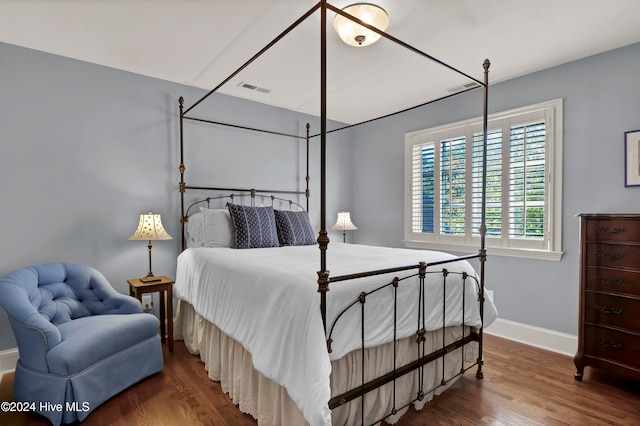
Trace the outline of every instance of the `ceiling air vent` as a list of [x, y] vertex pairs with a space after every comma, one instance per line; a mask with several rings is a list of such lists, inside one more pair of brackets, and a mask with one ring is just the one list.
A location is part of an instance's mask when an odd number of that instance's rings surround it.
[[472, 82], [464, 84], [458, 85], [447, 90], [450, 93], [454, 93], [469, 90], [480, 86], [481, 85], [476, 82]]
[[237, 86], [238, 87], [260, 92], [265, 94], [270, 93], [270, 89], [263, 88], [249, 83], [244, 82], [240, 82]]

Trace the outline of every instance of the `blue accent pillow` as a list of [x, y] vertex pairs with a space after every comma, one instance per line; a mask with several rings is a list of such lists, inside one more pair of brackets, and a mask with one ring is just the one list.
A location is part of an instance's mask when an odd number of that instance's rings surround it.
[[227, 204], [232, 221], [234, 230], [234, 247], [238, 249], [270, 247], [275, 247], [279, 246], [279, 241], [275, 221], [274, 211], [272, 207], [256, 207], [233, 204]]
[[308, 212], [304, 211], [297, 211], [275, 210], [275, 219], [280, 245], [285, 246], [311, 245], [316, 244], [315, 234], [310, 224]]

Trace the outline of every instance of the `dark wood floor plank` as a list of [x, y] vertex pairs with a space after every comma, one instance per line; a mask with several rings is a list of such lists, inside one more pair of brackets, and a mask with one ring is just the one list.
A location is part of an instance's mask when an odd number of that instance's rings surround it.
[[[469, 426], [486, 425], [496, 426], [539, 425], [551, 426], [600, 425], [640, 425], [640, 383], [624, 381], [611, 377], [599, 370], [587, 368], [582, 382], [573, 379], [573, 358], [485, 334], [485, 351], [484, 380], [476, 379], [474, 370], [465, 373], [446, 393], [436, 397], [419, 412], [412, 408], [396, 425], [400, 426], [453, 425]], [[199, 357], [190, 354], [181, 342], [176, 342], [173, 354], [164, 349], [165, 369], [116, 396], [95, 410], [82, 425], [87, 426], [207, 425], [222, 426], [256, 426], [256, 421], [241, 412], [222, 391], [219, 384], [210, 380]], [[37, 426], [50, 424], [38, 415], [22, 413], [0, 413], [0, 425], [16, 425]], [[0, 401], [12, 401], [13, 374], [6, 374], [0, 385]]]

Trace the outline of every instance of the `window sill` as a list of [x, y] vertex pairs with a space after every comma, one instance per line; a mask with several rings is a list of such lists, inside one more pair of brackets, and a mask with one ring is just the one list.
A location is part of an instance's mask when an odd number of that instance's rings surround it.
[[[490, 247], [486, 247], [487, 252], [487, 256], [499, 256], [551, 261], [560, 261], [564, 253], [562, 252], [525, 249]], [[454, 245], [452, 244], [440, 244], [418, 241], [405, 240], [404, 243], [407, 248], [423, 249], [436, 250], [448, 252], [469, 253], [477, 253], [480, 247]]]

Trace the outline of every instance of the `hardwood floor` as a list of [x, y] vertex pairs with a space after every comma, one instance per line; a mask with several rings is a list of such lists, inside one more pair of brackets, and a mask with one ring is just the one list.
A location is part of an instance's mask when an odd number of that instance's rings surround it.
[[[640, 383], [611, 378], [597, 369], [587, 368], [582, 383], [573, 379], [574, 368], [572, 358], [485, 334], [485, 364], [483, 380], [475, 379], [475, 369], [468, 372], [448, 391], [437, 397], [420, 412], [411, 409], [396, 426], [428, 425], [640, 425]], [[252, 418], [241, 413], [221, 390], [219, 384], [209, 380], [199, 358], [188, 353], [181, 342], [176, 342], [173, 354], [165, 349], [165, 369], [113, 398], [94, 411], [82, 424], [87, 426], [102, 425], [216, 425], [257, 425]], [[0, 413], [0, 425], [49, 425], [45, 418], [32, 414]], [[13, 374], [4, 375], [0, 387], [0, 401], [12, 401]]]

